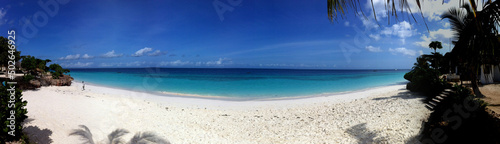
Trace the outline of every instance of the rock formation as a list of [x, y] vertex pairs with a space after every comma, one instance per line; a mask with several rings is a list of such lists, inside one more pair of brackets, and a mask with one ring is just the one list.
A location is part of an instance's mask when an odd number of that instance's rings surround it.
[[58, 78], [59, 79], [54, 79], [50, 73], [49, 73], [39, 76], [39, 77], [29, 81], [27, 83], [22, 80], [22, 78], [19, 80], [18, 81], [22, 83], [21, 89], [32, 89], [39, 88], [42, 86], [70, 86], [72, 82], [72, 80], [74, 80], [75, 79], [68, 75], [63, 75]]

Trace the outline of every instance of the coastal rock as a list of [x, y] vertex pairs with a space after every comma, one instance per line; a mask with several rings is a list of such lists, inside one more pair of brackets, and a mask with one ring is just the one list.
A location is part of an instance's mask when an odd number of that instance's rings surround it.
[[43, 86], [71, 86], [72, 81], [75, 79], [68, 75], [64, 75], [60, 77], [58, 78], [60, 79], [53, 79], [53, 77], [51, 75], [47, 74], [42, 76], [38, 79], [34, 79], [27, 82], [22, 79], [22, 76], [21, 78], [15, 80], [19, 83], [19, 87], [22, 89], [34, 89], [39, 88]]
[[38, 80], [30, 80], [29, 83], [30, 84], [34, 87], [37, 88], [41, 87], [41, 82]]
[[71, 76], [65, 75], [60, 76], [58, 79], [54, 79], [50, 74], [45, 74], [40, 80], [41, 87], [42, 86], [51, 86], [49, 85], [58, 86], [70, 86], [72, 81], [73, 80], [74, 80]]
[[41, 86], [47, 86], [51, 85], [51, 82], [52, 78], [50, 77], [42, 77], [40, 80]]
[[62, 75], [64, 76], [59, 77], [59, 79], [51, 79], [50, 85], [59, 86], [70, 86], [72, 81], [73, 80], [74, 80], [73, 78], [67, 75]]

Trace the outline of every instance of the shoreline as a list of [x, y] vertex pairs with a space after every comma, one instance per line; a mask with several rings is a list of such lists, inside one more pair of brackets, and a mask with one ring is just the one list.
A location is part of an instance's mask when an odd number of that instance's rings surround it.
[[[114, 87], [91, 84], [86, 84], [86, 91], [114, 96], [118, 96], [134, 99], [152, 101], [163, 104], [191, 107], [191, 106], [195, 105], [199, 107], [223, 109], [242, 109], [274, 105], [280, 105], [283, 107], [288, 107], [285, 105], [296, 104], [294, 105], [316, 104], [317, 102], [342, 103], [354, 101], [358, 99], [368, 98], [370, 95], [382, 93], [396, 89], [400, 90], [405, 89], [406, 85], [404, 84], [395, 84], [384, 86], [375, 87], [353, 91], [349, 91], [329, 94], [315, 95], [296, 97], [267, 98], [245, 99], [232, 98], [220, 96], [205, 96], [199, 95], [195, 96], [177, 95], [177, 93], [171, 94], [167, 94], [155, 92], [148, 92], [136, 90], [130, 90]], [[76, 87], [81, 89], [81, 83], [74, 83], [74, 81], [70, 87]]]
[[186, 97], [164, 96], [128, 90], [117, 89], [86, 84], [86, 91], [81, 91], [81, 83], [75, 83], [71, 86], [51, 86], [23, 92], [24, 99], [28, 101], [28, 121], [24, 131], [29, 135], [31, 140], [40, 142], [67, 143], [80, 143], [79, 137], [67, 135], [79, 125], [85, 125], [91, 130], [94, 140], [99, 143], [112, 131], [119, 128], [131, 130], [131, 134], [122, 137], [126, 140], [130, 139], [135, 133], [151, 131], [173, 143], [303, 143], [307, 142], [320, 143], [354, 143], [358, 142], [367, 143], [398, 143], [415, 142], [421, 127], [421, 122], [427, 118], [430, 112], [424, 106], [423, 97], [408, 92], [403, 85], [386, 86], [360, 91], [327, 96], [289, 99], [234, 101], [215, 99]]
[[[88, 86], [103, 87], [111, 89], [122, 90], [126, 90], [141, 93], [146, 93], [159, 96], [173, 97], [190, 98], [208, 99], [228, 101], [267, 101], [297, 99], [301, 99], [319, 97], [326, 97], [330, 96], [343, 95], [351, 93], [361, 92], [370, 90], [380, 88], [391, 86], [402, 85], [406, 86], [407, 81], [400, 81], [402, 82], [397, 82], [390, 84], [354, 90], [338, 92], [330, 92], [318, 94], [304, 95], [293, 96], [271, 97], [251, 97], [247, 98], [236, 96], [233, 97], [229, 96], [202, 95], [197, 94], [179, 93], [164, 91], [149, 91], [133, 89], [133, 90], [128, 89], [114, 86], [110, 86], [86, 82], [85, 85]], [[72, 85], [77, 85], [81, 87], [82, 82], [78, 82], [76, 79], [72, 81]]]

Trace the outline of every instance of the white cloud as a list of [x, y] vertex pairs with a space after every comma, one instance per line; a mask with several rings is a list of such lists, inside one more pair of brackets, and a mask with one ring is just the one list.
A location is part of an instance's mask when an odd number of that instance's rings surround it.
[[[369, 0], [368, 0], [366, 4], [365, 3], [366, 10], [367, 8], [370, 12], [370, 15], [373, 16], [373, 9], [371, 9], [374, 8], [376, 15], [377, 19], [384, 18], [388, 17], [387, 16], [386, 3], [384, 0], [375, 0], [371, 1]], [[372, 3], [373, 1], [373, 7], [372, 7]]]
[[2, 7], [2, 9], [0, 9], [0, 26], [4, 24], [7, 20], [5, 20], [3, 19], [7, 12], [6, 13], [6, 9], [5, 11]]
[[85, 59], [89, 59], [94, 58], [94, 57], [87, 54], [84, 54], [81, 58]]
[[370, 34], [369, 37], [370, 37], [377, 41], [381, 39], [380, 35], [378, 34]]
[[[422, 1], [421, 4], [422, 12], [424, 16], [424, 17], [428, 19], [428, 21], [437, 21], [441, 20], [441, 15], [445, 12], [447, 12], [450, 8], [455, 7], [460, 7], [461, 5], [459, 0], [453, 0], [445, 1], [445, 3], [444, 4], [442, 0], [433, 0], [429, 1]], [[421, 17], [420, 13], [419, 13], [417, 5], [415, 1], [408, 1], [410, 5], [415, 16], [419, 16]]]
[[142, 66], [147, 63], [144, 61], [140, 62], [142, 61], [136, 61], [134, 62], [130, 62], [125, 64], [125, 66], [131, 67], [129, 66], [134, 66], [139, 67], [137, 66]]
[[192, 62], [186, 61], [177, 60], [175, 61], [163, 61], [158, 64], [160, 66], [181, 66], [193, 64]]
[[349, 26], [350, 25], [349, 21], [345, 21], [344, 24], [345, 26]]
[[415, 33], [416, 35], [416, 29], [412, 29], [412, 25], [406, 21], [404, 21], [393, 25], [390, 27], [385, 27], [384, 30], [381, 31], [381, 34], [387, 35], [394, 35], [399, 37], [403, 43], [404, 45], [405, 43], [405, 39], [414, 35]]
[[397, 54], [401, 54], [409, 56], [414, 56], [416, 55], [416, 51], [414, 50], [410, 50], [403, 47], [399, 48], [394, 48], [396, 49], [389, 48], [389, 50], [388, 51], [395, 55]]
[[143, 48], [137, 51], [133, 54], [130, 56], [138, 57], [143, 56], [147, 54], [149, 56], [157, 56], [164, 55], [168, 52], [162, 52], [161, 50], [157, 50], [153, 52], [153, 48], [146, 47], [144, 48]]
[[147, 47], [144, 48], [137, 51], [133, 54], [130, 56], [138, 57], [142, 56], [146, 53], [151, 51], [154, 49]]
[[166, 54], [166, 52], [162, 52], [159, 50], [157, 50], [153, 52], [148, 54], [148, 56], [157, 56]]
[[80, 54], [75, 54], [77, 55], [67, 55], [66, 57], [62, 57], [58, 59], [60, 60], [72, 60], [80, 58]]
[[380, 47], [366, 46], [365, 49], [371, 52], [381, 52], [382, 50], [381, 51]]
[[451, 28], [449, 27], [451, 26], [449, 22], [444, 22], [443, 25], [443, 27], [447, 28]]
[[361, 17], [360, 16], [360, 20], [361, 20], [364, 27], [369, 30], [372, 29], [376, 29], [380, 27], [375, 21], [373, 17], [371, 16], [367, 18]]
[[75, 63], [61, 63], [61, 66], [64, 67], [70, 68], [83, 67], [88, 67], [92, 65], [94, 63], [92, 62], [87, 62], [85, 63], [79, 62]]
[[82, 57], [80, 54], [77, 54], [73, 55], [68, 55], [64, 57], [59, 58], [59, 60], [70, 60], [81, 59], [79, 58], [84, 59], [89, 59], [94, 58], [94, 57], [87, 54], [84, 54]]
[[102, 63], [98, 66], [103, 67], [110, 67], [115, 66], [115, 64], [107, 63]]
[[419, 52], [419, 55], [423, 55], [423, 51], [421, 50], [417, 51]]
[[184, 66], [188, 65], [201, 66], [223, 66], [227, 64], [231, 64], [233, 63], [231, 59], [227, 58], [219, 58], [218, 60], [214, 61], [208, 61], [204, 62], [198, 61], [200, 62], [183, 61], [179, 60], [173, 61], [163, 61], [157, 64], [160, 66]]
[[[426, 19], [427, 17], [427, 21], [437, 21], [441, 20], [441, 17], [440, 17], [443, 13], [448, 11], [449, 9], [453, 7], [457, 7], [461, 6], [460, 1], [456, 0], [450, 0], [446, 1], [438, 0], [423, 0], [425, 1], [420, 0], [421, 8], [423, 14]], [[383, 0], [373, 0], [373, 5], [375, 9], [376, 13], [377, 19], [386, 18], [387, 18], [387, 12], [386, 5], [387, 1]], [[416, 1], [410, 1], [412, 0], [408, 1], [407, 1], [414, 17], [420, 20], [421, 18], [420, 10], [417, 5]], [[365, 5], [366, 10], [372, 11], [372, 5], [370, 0], [368, 0], [366, 4]], [[401, 12], [399, 1], [396, 0], [395, 6], [399, 16], [400, 18], [400, 10]], [[388, 4], [389, 13], [393, 12], [392, 11], [392, 6]], [[373, 15], [373, 12], [371, 12], [370, 15]], [[406, 8], [404, 11], [407, 12]], [[408, 14], [410, 14], [409, 11]]]
[[426, 48], [428, 48], [428, 45], [433, 41], [438, 41], [442, 42], [443, 46], [443, 47], [447, 47], [451, 46], [449, 44], [450, 39], [454, 37], [453, 33], [455, 33], [450, 29], [439, 29], [435, 31], [430, 31], [427, 36], [427, 34], [423, 34], [420, 39], [422, 40], [414, 43], [414, 44], [421, 47]]
[[109, 58], [120, 57], [124, 55], [122, 54], [115, 54], [115, 51], [113, 50], [111, 51], [110, 51], [102, 55], [102, 57]]
[[227, 58], [219, 58], [219, 60], [215, 61], [209, 61], [204, 64], [208, 65], [219, 65], [228, 64], [232, 64], [232, 60]]
[[6, 14], [6, 9], [5, 11], [3, 7], [1, 10], [0, 8], [0, 19], [2, 19]]

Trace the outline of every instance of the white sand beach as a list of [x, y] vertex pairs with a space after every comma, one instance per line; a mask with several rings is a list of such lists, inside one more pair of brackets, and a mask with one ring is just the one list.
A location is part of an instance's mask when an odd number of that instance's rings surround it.
[[73, 129], [77, 129], [79, 125], [85, 125], [90, 129], [96, 142], [103, 143], [109, 133], [118, 128], [122, 128], [132, 132], [122, 137], [127, 141], [137, 132], [151, 131], [173, 143], [359, 143], [418, 143], [415, 138], [418, 134], [423, 120], [427, 118], [430, 112], [424, 107], [423, 98], [408, 92], [403, 85], [394, 85], [347, 93], [328, 96], [294, 99], [269, 100], [234, 101], [200, 98], [194, 98], [174, 96], [170, 97], [86, 84], [86, 91], [81, 91], [81, 84], [73, 82], [73, 86], [63, 87], [43, 87], [38, 90], [23, 92], [24, 99], [28, 101], [28, 122], [25, 126], [25, 132], [29, 133], [31, 140], [41, 143], [51, 142], [57, 144], [82, 143], [78, 136], [68, 136]]

